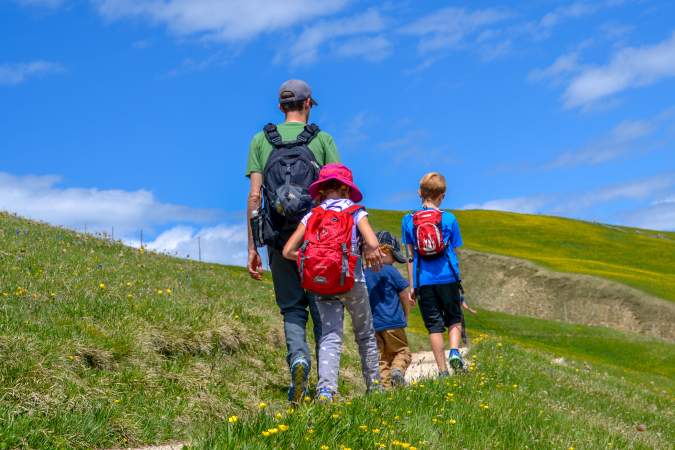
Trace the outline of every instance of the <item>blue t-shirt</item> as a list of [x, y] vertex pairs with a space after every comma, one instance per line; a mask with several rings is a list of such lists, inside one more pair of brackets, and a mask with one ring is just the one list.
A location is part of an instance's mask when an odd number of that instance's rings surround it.
[[409, 286], [409, 284], [397, 269], [391, 265], [384, 265], [379, 272], [375, 272], [369, 269], [365, 270], [366, 281], [369, 294], [369, 299], [372, 312], [374, 328], [376, 332], [382, 331], [390, 329], [403, 328], [407, 326], [404, 310], [401, 304], [399, 294]]
[[[442, 236], [447, 245], [447, 257], [440, 256], [433, 259], [420, 258], [419, 264], [421, 269], [419, 279], [419, 286], [429, 285], [444, 284], [458, 281], [454, 275], [449, 265], [450, 261], [458, 277], [461, 277], [458, 261], [454, 249], [463, 245], [458, 223], [454, 215], [448, 211], [443, 211], [442, 218]], [[403, 218], [402, 225], [402, 239], [403, 245], [410, 244], [416, 247], [413, 225], [413, 221], [412, 212]], [[413, 274], [413, 280], [417, 288], [418, 253], [414, 251]]]

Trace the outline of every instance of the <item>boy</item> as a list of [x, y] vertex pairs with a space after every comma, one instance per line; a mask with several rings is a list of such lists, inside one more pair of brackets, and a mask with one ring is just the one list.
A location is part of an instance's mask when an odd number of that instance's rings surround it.
[[381, 231], [377, 233], [377, 238], [384, 256], [382, 269], [378, 272], [367, 269], [365, 274], [380, 360], [379, 365], [382, 382], [385, 388], [401, 386], [405, 384], [405, 373], [411, 362], [412, 356], [405, 331], [411, 299], [408, 282], [393, 265], [394, 261], [405, 264], [406, 260], [401, 253], [401, 248], [397, 239], [387, 231]]
[[448, 374], [444, 349], [444, 334], [447, 328], [451, 349], [448, 356], [451, 368], [456, 371], [464, 369], [464, 363], [458, 348], [462, 333], [462, 319], [461, 280], [459, 276], [459, 263], [454, 249], [462, 245], [462, 239], [457, 221], [453, 214], [439, 209], [444, 199], [447, 185], [443, 174], [432, 172], [422, 176], [418, 192], [422, 202], [422, 209], [404, 216], [402, 223], [402, 236], [408, 255], [412, 254], [413, 258], [408, 258], [408, 274], [410, 282], [413, 287], [413, 299], [417, 300], [426, 327], [429, 333], [431, 348], [441, 376]]

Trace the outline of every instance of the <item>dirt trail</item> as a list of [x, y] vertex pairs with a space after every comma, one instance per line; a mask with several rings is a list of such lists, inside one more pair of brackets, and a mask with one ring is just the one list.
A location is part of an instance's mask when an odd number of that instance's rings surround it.
[[[427, 378], [432, 378], [438, 376], [438, 369], [432, 352], [429, 351], [425, 352], [417, 352], [412, 354], [412, 361], [405, 375], [406, 382], [416, 381]], [[460, 348], [460, 352], [465, 361], [465, 365], [471, 364], [468, 358], [468, 348]]]

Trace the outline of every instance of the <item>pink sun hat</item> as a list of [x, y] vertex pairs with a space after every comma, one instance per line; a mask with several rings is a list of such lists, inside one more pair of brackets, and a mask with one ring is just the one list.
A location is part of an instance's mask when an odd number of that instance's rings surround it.
[[364, 198], [358, 187], [354, 184], [352, 172], [348, 167], [340, 163], [329, 163], [322, 167], [319, 174], [319, 178], [309, 187], [309, 194], [315, 199], [319, 197], [322, 185], [329, 180], [336, 180], [350, 188], [350, 200], [356, 203], [360, 202]]

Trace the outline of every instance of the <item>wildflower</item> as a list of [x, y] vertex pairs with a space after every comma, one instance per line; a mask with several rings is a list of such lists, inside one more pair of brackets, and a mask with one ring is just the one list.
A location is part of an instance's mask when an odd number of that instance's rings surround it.
[[267, 408], [267, 404], [264, 402], [260, 402], [258, 406], [259, 409], [262, 410], [266, 409]]
[[368, 429], [367, 425], [360, 425], [359, 428], [362, 431], [367, 431]]
[[380, 429], [378, 428], [373, 428], [372, 431], [372, 433], [376, 434], [380, 433]]
[[395, 422], [396, 421], [400, 420], [400, 415], [399, 417], [398, 415], [394, 417]]
[[305, 396], [303, 400], [305, 400], [303, 401], [307, 403], [311, 402], [311, 398], [309, 396]]
[[479, 407], [482, 409], [489, 409], [489, 405], [486, 403], [481, 403]]
[[518, 384], [513, 384], [512, 387], [514, 388], [518, 388]]
[[118, 404], [122, 401], [118, 399], [114, 399], [113, 402], [113, 403]]
[[228, 422], [231, 423], [236, 423], [238, 421], [238, 417], [235, 415], [233, 415], [228, 417]]
[[320, 448], [320, 450], [329, 450], [329, 447], [326, 445], [321, 445]]
[[99, 286], [100, 289], [105, 289], [106, 287], [105, 283], [100, 283]]
[[313, 428], [309, 428], [307, 431], [309, 434], [313, 434], [315, 431]]
[[264, 437], [268, 437], [270, 436], [270, 432], [268, 431], [262, 431], [261, 435]]
[[282, 419], [283, 417], [283, 415], [279, 412], [278, 411], [275, 415], [275, 418], [278, 419]]
[[502, 343], [500, 342], [499, 342], [495, 345], [498, 347], [502, 347]]
[[131, 282], [127, 282], [126, 285], [127, 287], [131, 287], [132, 285], [132, 283]]
[[276, 428], [272, 428], [268, 430], [270, 433], [271, 434], [275, 434], [279, 432], [279, 429], [275, 427]]
[[171, 295], [172, 294], [172, 290], [170, 288], [166, 288], [165, 291], [167, 295]]
[[132, 295], [131, 293], [127, 295], [128, 300], [129, 299], [133, 299], [133, 293]]
[[288, 430], [289, 428], [288, 426], [284, 424], [280, 424], [278, 427], [281, 432], [284, 432]]
[[448, 422], [448, 424], [453, 425], [457, 423], [455, 419], [449, 419]]
[[330, 416], [334, 419], [337, 419], [341, 416], [337, 413], [335, 413]]
[[438, 421], [438, 419], [434, 418], [432, 418], [432, 423], [436, 424]]
[[161, 295], [165, 292], [161, 289], [157, 289], [157, 294], [159, 295]]

